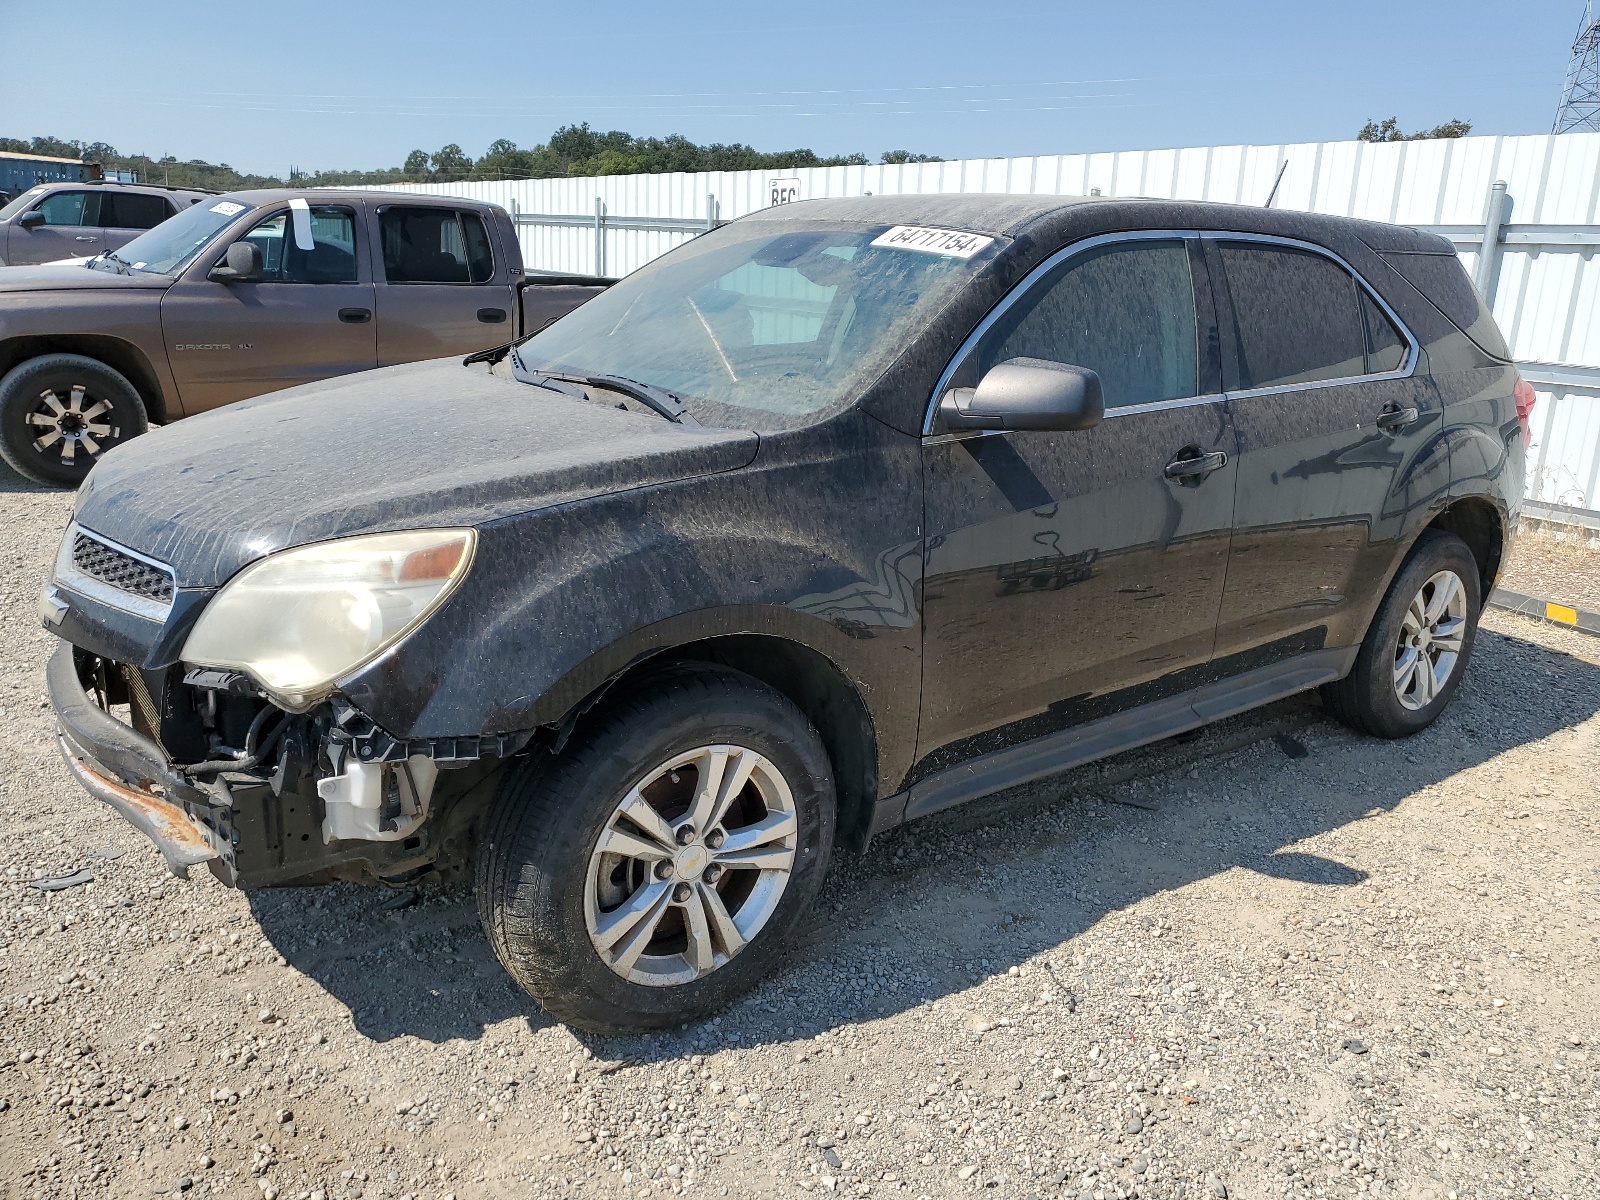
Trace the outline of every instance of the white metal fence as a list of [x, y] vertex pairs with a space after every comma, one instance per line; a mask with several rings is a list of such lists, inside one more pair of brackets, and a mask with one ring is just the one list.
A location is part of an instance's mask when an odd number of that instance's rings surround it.
[[[1530, 462], [1529, 499], [1547, 505], [1600, 511], [1600, 208], [1600, 133], [1380, 143], [1345, 142], [1211, 147], [892, 165], [399, 186], [397, 190], [468, 196], [501, 204], [516, 216], [525, 261], [531, 270], [623, 275], [710, 227], [768, 206], [779, 176], [791, 181], [784, 190], [801, 198], [945, 192], [1162, 197], [1261, 205], [1350, 216], [1424, 227], [1450, 238], [1486, 295], [1522, 369], [1539, 394]], [[1487, 231], [1494, 252], [1480, 262]]]

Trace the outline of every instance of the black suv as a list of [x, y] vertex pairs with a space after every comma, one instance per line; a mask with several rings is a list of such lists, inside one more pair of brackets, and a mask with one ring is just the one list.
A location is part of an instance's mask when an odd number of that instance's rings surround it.
[[747, 217], [664, 256], [518, 346], [307, 385], [182, 422], [112, 451], [85, 482], [40, 612], [62, 640], [48, 673], [67, 764], [84, 786], [152, 836], [177, 871], [200, 862], [242, 888], [371, 876], [394, 882], [475, 869], [484, 927], [505, 968], [553, 1014], [588, 1028], [663, 1026], [718, 1007], [772, 969], [819, 888], [836, 842], [855, 849], [896, 824], [1316, 686], [1339, 718], [1378, 737], [1406, 736], [1435, 720], [1458, 686], [1522, 496], [1529, 391], [1447, 242], [1399, 227], [1192, 202], [914, 195], [799, 203]]

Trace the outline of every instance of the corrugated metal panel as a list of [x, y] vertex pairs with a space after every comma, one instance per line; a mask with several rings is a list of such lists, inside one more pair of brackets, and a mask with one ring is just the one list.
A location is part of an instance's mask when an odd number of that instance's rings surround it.
[[1527, 494], [1530, 499], [1582, 509], [1600, 510], [1600, 395], [1535, 384], [1537, 402], [1532, 423], [1533, 435], [1529, 451], [1529, 476]]
[[[1511, 207], [1503, 220], [1523, 231], [1540, 226], [1589, 226], [1600, 220], [1600, 133], [1578, 133], [1379, 144], [1346, 142], [1201, 147], [892, 165], [404, 186], [390, 189], [478, 197], [524, 213], [594, 216], [597, 197], [613, 217], [705, 219], [708, 195], [725, 221], [766, 207], [771, 177], [798, 177], [803, 198], [940, 192], [1144, 196], [1262, 205], [1278, 180], [1275, 207], [1423, 226], [1481, 227], [1494, 181], [1505, 180]], [[1493, 310], [1518, 360], [1600, 368], [1600, 270], [1595, 245], [1550, 246], [1509, 242], [1501, 247]], [[1600, 508], [1600, 389], [1542, 388], [1529, 496], [1557, 503]], [[520, 225], [523, 254], [532, 269], [594, 273], [598, 266], [593, 228]], [[610, 230], [605, 235], [605, 272], [624, 275], [693, 236], [692, 232]], [[1478, 246], [1460, 245], [1468, 273], [1477, 270]]]

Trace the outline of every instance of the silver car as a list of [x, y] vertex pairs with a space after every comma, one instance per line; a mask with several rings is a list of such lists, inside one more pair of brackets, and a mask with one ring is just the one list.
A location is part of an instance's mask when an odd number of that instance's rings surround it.
[[0, 266], [36, 264], [77, 257], [87, 257], [118, 249], [136, 236], [213, 193], [196, 190], [111, 182], [45, 183], [24, 192], [0, 209]]

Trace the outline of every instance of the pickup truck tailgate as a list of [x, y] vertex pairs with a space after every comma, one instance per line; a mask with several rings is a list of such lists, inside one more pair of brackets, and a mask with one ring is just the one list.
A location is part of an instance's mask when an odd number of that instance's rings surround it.
[[567, 279], [544, 280], [533, 278], [524, 283], [520, 293], [521, 330], [524, 335], [536, 332], [552, 321], [574, 309], [610, 285], [610, 280], [587, 281]]

